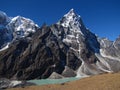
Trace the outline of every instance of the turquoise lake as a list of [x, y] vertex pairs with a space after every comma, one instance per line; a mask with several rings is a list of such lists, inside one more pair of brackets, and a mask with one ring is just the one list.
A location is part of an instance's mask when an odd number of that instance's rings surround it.
[[71, 81], [78, 80], [81, 78], [71, 77], [73, 78], [69, 78], [59, 79], [46, 79], [34, 80], [30, 80], [27, 82], [35, 83], [36, 85], [40, 85], [53, 84], [59, 84]]

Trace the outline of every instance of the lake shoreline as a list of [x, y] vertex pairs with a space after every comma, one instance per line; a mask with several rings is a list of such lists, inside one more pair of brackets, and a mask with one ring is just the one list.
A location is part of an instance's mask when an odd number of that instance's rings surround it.
[[43, 85], [33, 86], [29, 86], [22, 88], [17, 88], [7, 89], [10, 90], [120, 90], [120, 85], [119, 87], [120, 83], [120, 73], [107, 73], [109, 74], [104, 74], [92, 76], [87, 78], [82, 78], [82, 79], [69, 82], [58, 84], [53, 84]]

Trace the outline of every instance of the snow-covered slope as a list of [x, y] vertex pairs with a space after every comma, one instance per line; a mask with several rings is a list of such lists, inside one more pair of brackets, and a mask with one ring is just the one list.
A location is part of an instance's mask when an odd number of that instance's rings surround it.
[[9, 47], [8, 42], [10, 45], [11, 41], [21, 38], [23, 38], [35, 32], [36, 32], [36, 30], [40, 27], [31, 20], [27, 18], [21, 16], [17, 16], [12, 18], [8, 17], [4, 12], [0, 11], [0, 51], [6, 50], [5, 49], [5, 47]]
[[66, 35], [63, 41], [68, 42], [70, 42], [70, 39], [68, 38], [74, 39], [78, 37], [78, 35], [84, 36], [84, 33], [83, 28], [85, 31], [86, 28], [84, 26], [80, 16], [75, 13], [73, 9], [71, 9], [68, 13], [64, 15], [62, 19], [57, 23], [61, 25], [66, 29], [65, 32]]
[[11, 22], [7, 25], [8, 29], [13, 30], [13, 37], [16, 38], [26, 37], [27, 36], [31, 33], [33, 33], [37, 30], [38, 26], [37, 24], [36, 24], [31, 20], [27, 18], [21, 16], [17, 16], [13, 18], [12, 18]]
[[83, 24], [80, 16], [75, 13], [73, 9], [71, 9], [68, 13], [64, 15], [64, 17], [60, 20], [61, 21], [57, 23], [59, 23], [64, 27], [69, 28], [71, 32], [68, 33], [72, 33], [71, 34], [75, 32], [80, 33], [83, 35], [83, 33], [81, 29], [83, 26]]
[[[67, 44], [73, 43], [72, 44], [78, 43], [82, 45], [83, 46], [85, 46], [81, 44], [84, 44], [83, 41], [84, 43], [86, 38], [86, 42], [87, 40], [93, 50], [97, 52], [98, 52], [98, 45], [99, 47], [95, 34], [92, 33], [85, 27], [83, 22], [80, 16], [81, 15], [76, 14], [74, 10], [72, 8], [68, 13], [64, 15], [62, 19], [56, 24], [61, 25], [64, 27], [65, 34], [64, 35], [63, 42], [65, 42]], [[78, 45], [77, 46], [78, 48]]]
[[85, 40], [85, 35], [84, 37], [85, 34], [83, 33], [87, 32], [87, 29], [85, 28], [80, 16], [75, 13], [73, 9], [71, 9], [68, 13], [63, 16], [62, 19], [56, 24], [63, 26], [64, 28], [64, 33], [65, 31], [64, 36], [64, 37], [62, 41], [68, 45], [72, 47], [70, 48], [73, 49], [75, 51], [79, 51], [80, 53], [80, 49], [84, 43], [83, 43]]
[[[73, 9], [71, 9], [68, 13], [64, 15], [62, 19], [56, 24], [61, 25], [64, 27], [65, 32], [63, 40], [63, 42], [70, 46], [70, 47], [76, 55], [82, 62], [82, 63], [78, 70], [77, 71], [77, 76], [84, 76], [93, 75], [106, 72], [110, 72], [119, 71], [120, 69], [120, 67], [118, 65], [120, 62], [120, 57], [119, 59], [120, 51], [119, 53], [120, 47], [120, 41], [119, 37], [116, 41], [113, 42], [105, 38], [99, 38], [94, 34], [89, 31], [84, 25], [82, 20], [80, 16], [75, 13]], [[92, 59], [95, 63], [90, 63], [90, 62]], [[83, 56], [88, 54], [90, 55], [88, 56]], [[112, 67], [115, 65], [116, 63], [116, 67]], [[84, 50], [84, 55], [83, 53]], [[96, 61], [93, 60], [98, 60]], [[111, 64], [114, 63], [113, 65]]]

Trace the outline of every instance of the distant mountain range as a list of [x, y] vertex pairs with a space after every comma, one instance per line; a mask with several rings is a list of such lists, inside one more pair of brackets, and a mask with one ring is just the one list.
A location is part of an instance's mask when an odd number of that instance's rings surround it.
[[21, 16], [17, 16], [12, 18], [8, 17], [4, 12], [0, 12], [0, 78], [14, 79], [21, 80], [41, 79], [46, 78], [54, 78], [75, 77], [81, 77], [94, 75], [103, 73], [116, 72], [120, 71], [120, 37], [119, 37], [114, 41], [109, 41], [108, 39], [104, 38], [97, 37], [94, 33], [90, 32], [90, 30], [86, 28], [81, 18], [78, 14], [75, 13], [73, 9], [71, 9], [68, 13], [63, 16], [58, 22], [49, 26], [45, 25], [44, 24], [41, 28], [31, 20], [27, 18]]

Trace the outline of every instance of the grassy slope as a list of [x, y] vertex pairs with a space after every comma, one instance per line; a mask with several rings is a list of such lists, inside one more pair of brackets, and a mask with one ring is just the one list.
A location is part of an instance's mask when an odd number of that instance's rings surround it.
[[23, 88], [19, 88], [9, 89], [12, 90], [120, 90], [120, 73], [116, 73], [114, 74], [108, 74], [98, 75], [87, 78], [86, 78], [79, 80], [70, 82], [63, 84], [45, 85], [41, 86], [32, 86]]

